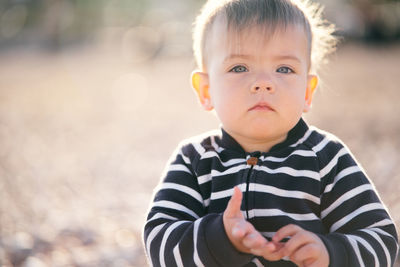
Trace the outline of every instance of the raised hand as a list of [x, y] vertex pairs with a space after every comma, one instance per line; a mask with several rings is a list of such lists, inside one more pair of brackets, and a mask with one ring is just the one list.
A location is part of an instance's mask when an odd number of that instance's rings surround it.
[[265, 251], [265, 249], [270, 250], [275, 250], [275, 245], [269, 242], [256, 230], [252, 224], [246, 221], [240, 209], [241, 204], [242, 200], [242, 193], [238, 187], [235, 186], [233, 195], [231, 198], [223, 215], [223, 219], [225, 230], [231, 242], [235, 247], [238, 250], [245, 253], [253, 253], [253, 251], [261, 250]]
[[[287, 225], [278, 230], [270, 242], [265, 238], [255, 229], [253, 225], [246, 221], [240, 209], [242, 198], [242, 193], [238, 187], [234, 187], [234, 192], [223, 215], [224, 227], [229, 239], [236, 249], [242, 252], [264, 257], [266, 259], [270, 261], [276, 261], [286, 257], [299, 266], [304, 267], [325, 267], [329, 265], [329, 255], [325, 246], [320, 238], [314, 233], [307, 231], [296, 225]], [[281, 242], [283, 238], [291, 238], [285, 243]]]

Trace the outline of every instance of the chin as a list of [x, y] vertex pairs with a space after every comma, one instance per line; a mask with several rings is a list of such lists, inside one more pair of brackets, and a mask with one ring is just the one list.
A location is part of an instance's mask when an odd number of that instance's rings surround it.
[[272, 131], [270, 130], [272, 129], [259, 128], [257, 129], [255, 129], [248, 133], [247, 136], [251, 137], [252, 139], [263, 140], [272, 138], [277, 135], [276, 132]]
[[258, 125], [249, 129], [248, 136], [251, 136], [251, 138], [261, 140], [267, 140], [279, 138], [283, 136], [286, 136], [288, 131], [284, 129], [280, 129], [275, 127], [271, 127], [270, 123], [267, 127], [267, 125]]
[[268, 135], [271, 133], [276, 131], [277, 130], [276, 127], [273, 127], [275, 126], [270, 124], [272, 123], [258, 123], [252, 126], [253, 127], [248, 127], [249, 131], [255, 135]]

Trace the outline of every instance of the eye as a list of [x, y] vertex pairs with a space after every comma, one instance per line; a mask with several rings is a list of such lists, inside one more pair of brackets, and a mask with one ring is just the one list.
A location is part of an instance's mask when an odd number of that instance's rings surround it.
[[231, 72], [240, 73], [243, 72], [247, 72], [248, 70], [245, 66], [239, 65], [234, 67], [230, 70], [228, 71]]
[[291, 68], [287, 67], [279, 67], [277, 70], [278, 73], [294, 73], [294, 72]]

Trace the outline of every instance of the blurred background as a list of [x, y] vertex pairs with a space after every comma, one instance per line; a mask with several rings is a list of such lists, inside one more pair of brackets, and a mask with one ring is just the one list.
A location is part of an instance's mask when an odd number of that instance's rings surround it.
[[[0, 267], [18, 266], [29, 267], [56, 266], [146, 266], [141, 231], [152, 192], [171, 153], [181, 139], [218, 127], [218, 123], [212, 114], [202, 111], [190, 89], [189, 76], [195, 66], [191, 51], [191, 26], [195, 15], [205, 1], [198, 0], [0, 0]], [[344, 140], [371, 177], [396, 222], [400, 223], [400, 108], [398, 102], [400, 95], [400, 3], [395, 0], [324, 0], [326, 17], [337, 24], [342, 40], [337, 52], [321, 72], [323, 82], [314, 101], [313, 110], [305, 117], [310, 123], [334, 133]]]

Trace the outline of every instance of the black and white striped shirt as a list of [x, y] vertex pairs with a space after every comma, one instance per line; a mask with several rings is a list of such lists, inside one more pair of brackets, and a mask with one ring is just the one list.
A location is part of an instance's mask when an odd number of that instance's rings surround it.
[[248, 221], [267, 238], [271, 238], [277, 230], [288, 224], [295, 224], [318, 235], [327, 247], [330, 257], [330, 266], [393, 266], [398, 248], [397, 234], [394, 224], [374, 187], [345, 145], [335, 137], [314, 127], [310, 127], [302, 120], [290, 131], [285, 141], [275, 146], [267, 153], [256, 152], [246, 153], [237, 142], [222, 129], [183, 142], [172, 158], [155, 193], [144, 229], [144, 239], [146, 252], [152, 266], [295, 266], [292, 262], [285, 260], [269, 262], [262, 258], [238, 252], [230, 242], [224, 230], [222, 215], [233, 192], [234, 186], [239, 186], [243, 193], [242, 211]]

